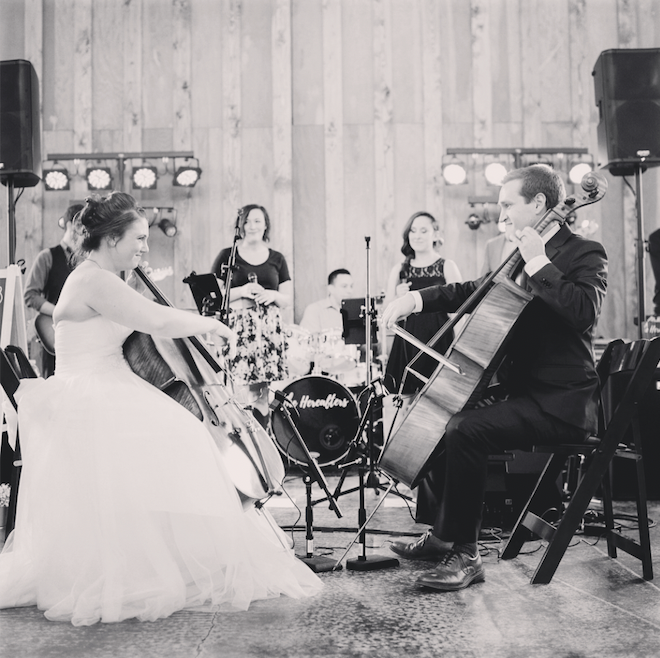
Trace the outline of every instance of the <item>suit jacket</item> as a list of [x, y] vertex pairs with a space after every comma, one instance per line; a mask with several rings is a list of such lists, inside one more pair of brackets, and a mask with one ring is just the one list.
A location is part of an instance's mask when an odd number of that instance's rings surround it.
[[484, 259], [480, 277], [498, 268], [513, 249], [513, 245], [507, 239], [505, 234], [502, 233], [497, 236], [487, 241], [485, 246]]
[[[535, 295], [512, 332], [502, 375], [510, 395], [528, 395], [535, 399], [544, 411], [573, 425], [591, 432], [597, 428], [598, 381], [594, 363], [592, 343], [594, 327], [599, 316], [607, 285], [607, 256], [603, 245], [572, 233], [564, 224], [546, 245], [546, 253], [551, 262], [527, 280], [527, 288]], [[430, 287], [420, 291], [423, 302], [423, 312], [442, 310], [453, 313], [477, 289], [483, 278], [477, 281]]]

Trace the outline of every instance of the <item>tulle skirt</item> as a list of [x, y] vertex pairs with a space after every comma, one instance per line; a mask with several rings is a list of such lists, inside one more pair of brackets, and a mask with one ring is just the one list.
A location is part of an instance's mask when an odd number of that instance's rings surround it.
[[205, 606], [246, 610], [251, 601], [285, 595], [298, 598], [318, 593], [322, 583], [307, 566], [295, 558], [285, 536], [265, 510], [243, 509], [212, 436], [187, 410], [132, 373], [127, 366], [106, 371], [56, 375], [46, 380], [24, 380], [19, 391], [19, 427], [23, 460], [16, 525], [0, 556], [0, 608], [37, 605], [50, 620], [67, 620], [78, 626], [129, 619], [156, 620], [181, 609]]

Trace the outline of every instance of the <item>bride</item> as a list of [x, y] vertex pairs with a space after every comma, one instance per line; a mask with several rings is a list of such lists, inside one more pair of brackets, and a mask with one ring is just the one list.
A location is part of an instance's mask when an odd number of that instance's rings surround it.
[[156, 620], [184, 608], [207, 606], [247, 609], [251, 601], [285, 595], [298, 598], [317, 593], [322, 585], [318, 577], [292, 554], [280, 529], [269, 523], [264, 510], [244, 510], [215, 442], [202, 423], [181, 405], [132, 372], [122, 354], [122, 344], [133, 330], [169, 338], [210, 334], [228, 343], [231, 356], [236, 346], [235, 334], [216, 319], [160, 305], [145, 298], [120, 279], [120, 272], [134, 269], [148, 250], [148, 221], [132, 196], [115, 191], [104, 198], [89, 198], [76, 218], [84, 259], [67, 279], [54, 314], [57, 361], [55, 375], [45, 380], [25, 380], [18, 392], [23, 467], [15, 528], [0, 555], [0, 608], [37, 605], [49, 620], [65, 620], [79, 626], [127, 619]]

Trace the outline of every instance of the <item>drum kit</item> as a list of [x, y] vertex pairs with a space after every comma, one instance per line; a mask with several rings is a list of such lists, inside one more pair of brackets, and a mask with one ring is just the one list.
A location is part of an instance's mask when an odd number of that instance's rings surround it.
[[[298, 556], [315, 572], [341, 569], [341, 562], [322, 556], [315, 556], [313, 548], [313, 506], [326, 500], [339, 519], [342, 515], [336, 500], [344, 494], [360, 491], [360, 518], [364, 517], [364, 493], [367, 464], [373, 464], [375, 440], [374, 428], [379, 423], [377, 401], [383, 398], [381, 379], [372, 381], [366, 370], [372, 363], [359, 364], [360, 349], [358, 344], [344, 343], [341, 329], [312, 334], [297, 326], [289, 326], [286, 331], [287, 342], [286, 359], [289, 374], [298, 377], [271, 386], [271, 393], [275, 396], [271, 405], [271, 433], [276, 445], [289, 463], [300, 467], [306, 487], [306, 556]], [[359, 487], [342, 490], [348, 467], [359, 464]], [[341, 474], [335, 490], [331, 492], [323, 471], [324, 466], [338, 468]], [[324, 493], [324, 498], [313, 501], [311, 491], [315, 481]]]
[[[315, 457], [320, 467], [334, 466], [341, 463], [347, 455], [358, 430], [362, 408], [361, 399], [366, 380], [366, 364], [359, 361], [360, 355], [359, 344], [344, 344], [341, 329], [328, 330], [314, 334], [297, 325], [291, 325], [285, 328], [287, 344], [286, 362], [289, 373], [293, 378], [280, 383], [277, 387], [296, 409], [296, 425], [309, 450]], [[294, 433], [279, 413], [275, 412], [272, 417], [272, 431], [276, 443], [286, 458], [297, 465], [306, 466], [308, 462], [306, 455], [300, 447]], [[374, 363], [372, 371], [379, 367]]]
[[[369, 295], [369, 239], [366, 235], [367, 266], [366, 297], [342, 300], [342, 330], [328, 331], [313, 335], [298, 326], [288, 327], [286, 361], [292, 380], [270, 387], [274, 398], [271, 404], [271, 428], [274, 440], [284, 457], [301, 468], [306, 486], [306, 528], [307, 554], [299, 557], [315, 571], [337, 570], [353, 545], [358, 541], [361, 547], [360, 556], [346, 561], [346, 569], [364, 571], [398, 566], [398, 560], [389, 556], [367, 555], [366, 527], [374, 514], [367, 515], [365, 491], [369, 488], [384, 492], [381, 501], [392, 490], [403, 498], [413, 499], [396, 491], [396, 482], [386, 476], [389, 485], [381, 484], [377, 463], [383, 447], [383, 402], [388, 393], [383, 384], [378, 365], [372, 362], [372, 346], [376, 342], [377, 316], [374, 298]], [[340, 495], [359, 491], [358, 532], [338, 561], [313, 554], [313, 504], [327, 501], [340, 519], [342, 514], [336, 502]], [[341, 474], [334, 492], [330, 492], [322, 469], [325, 465], [340, 469]], [[358, 467], [358, 483], [356, 487], [341, 491], [349, 468], [354, 465]], [[324, 498], [312, 502], [311, 489], [313, 481], [326, 493]], [[360, 353], [363, 345], [366, 362], [360, 363]]]

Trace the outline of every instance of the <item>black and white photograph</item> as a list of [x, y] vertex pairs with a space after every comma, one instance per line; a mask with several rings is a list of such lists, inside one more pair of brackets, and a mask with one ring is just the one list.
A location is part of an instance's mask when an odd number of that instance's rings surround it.
[[0, 0], [0, 658], [660, 658], [660, 0]]

